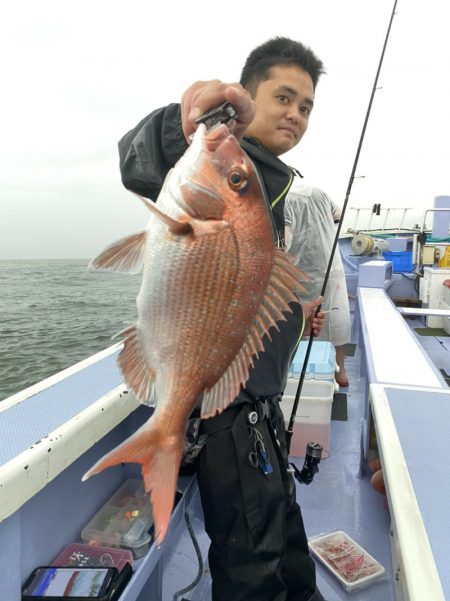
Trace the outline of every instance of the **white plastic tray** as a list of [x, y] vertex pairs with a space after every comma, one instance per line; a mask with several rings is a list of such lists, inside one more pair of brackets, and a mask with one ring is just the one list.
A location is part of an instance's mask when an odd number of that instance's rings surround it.
[[331, 572], [348, 592], [367, 587], [384, 575], [385, 571], [384, 567], [343, 531], [337, 531], [326, 535], [313, 538], [309, 540], [309, 546], [312, 552]]

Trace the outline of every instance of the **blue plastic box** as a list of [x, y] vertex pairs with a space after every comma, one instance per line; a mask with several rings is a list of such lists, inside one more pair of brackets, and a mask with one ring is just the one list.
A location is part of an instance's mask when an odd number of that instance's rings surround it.
[[393, 269], [394, 273], [408, 273], [413, 270], [412, 255], [412, 251], [398, 252], [394, 252], [386, 251], [382, 253], [385, 259], [391, 261], [393, 265]]
[[[334, 376], [336, 367], [336, 356], [335, 349], [331, 342], [327, 341], [313, 341], [306, 372], [305, 378], [321, 380], [334, 380]], [[289, 378], [298, 378], [302, 370], [308, 342], [306, 341], [300, 343], [289, 370]]]

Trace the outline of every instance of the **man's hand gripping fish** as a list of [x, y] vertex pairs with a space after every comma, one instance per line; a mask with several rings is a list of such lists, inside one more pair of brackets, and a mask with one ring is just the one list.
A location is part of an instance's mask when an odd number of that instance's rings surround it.
[[305, 275], [295, 267], [284, 252], [275, 248], [272, 227], [260, 182], [254, 166], [225, 124], [208, 131], [202, 123], [196, 131], [192, 144], [167, 177], [155, 205], [142, 199], [152, 214], [145, 232], [127, 237], [109, 247], [90, 264], [93, 269], [135, 273], [143, 269], [142, 285], [137, 298], [138, 322], [124, 331], [124, 346], [118, 360], [126, 383], [143, 403], [147, 403], [153, 385], [157, 401], [153, 415], [134, 435], [104, 457], [87, 472], [83, 480], [108, 467], [125, 462], [141, 462], [145, 487], [151, 498], [157, 543], [161, 544], [166, 534], [172, 510], [187, 421], [198, 400], [202, 397], [201, 416], [207, 418], [220, 413], [233, 401], [247, 380], [254, 357], [264, 350], [262, 339], [290, 311], [289, 302], [299, 302], [295, 292], [303, 289], [299, 281]]

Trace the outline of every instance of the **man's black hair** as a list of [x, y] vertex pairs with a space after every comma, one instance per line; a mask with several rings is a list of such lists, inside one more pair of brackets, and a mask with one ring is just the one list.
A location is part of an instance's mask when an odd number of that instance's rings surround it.
[[270, 75], [269, 71], [271, 67], [282, 65], [293, 65], [302, 69], [310, 75], [315, 89], [317, 83], [321, 74], [325, 73], [322, 61], [316, 56], [310, 48], [305, 46], [300, 42], [295, 41], [285, 37], [275, 37], [256, 47], [249, 55], [242, 71], [240, 81], [241, 85], [254, 95], [260, 82], [269, 79]]

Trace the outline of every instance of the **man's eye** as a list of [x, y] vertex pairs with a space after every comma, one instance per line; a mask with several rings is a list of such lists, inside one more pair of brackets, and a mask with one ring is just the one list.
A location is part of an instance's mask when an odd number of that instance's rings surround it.
[[307, 106], [301, 106], [299, 110], [301, 110], [299, 111], [307, 116], [309, 116], [311, 112], [311, 108]]
[[280, 95], [279, 94], [278, 99], [281, 103], [286, 104], [289, 102], [289, 98], [285, 95]]

